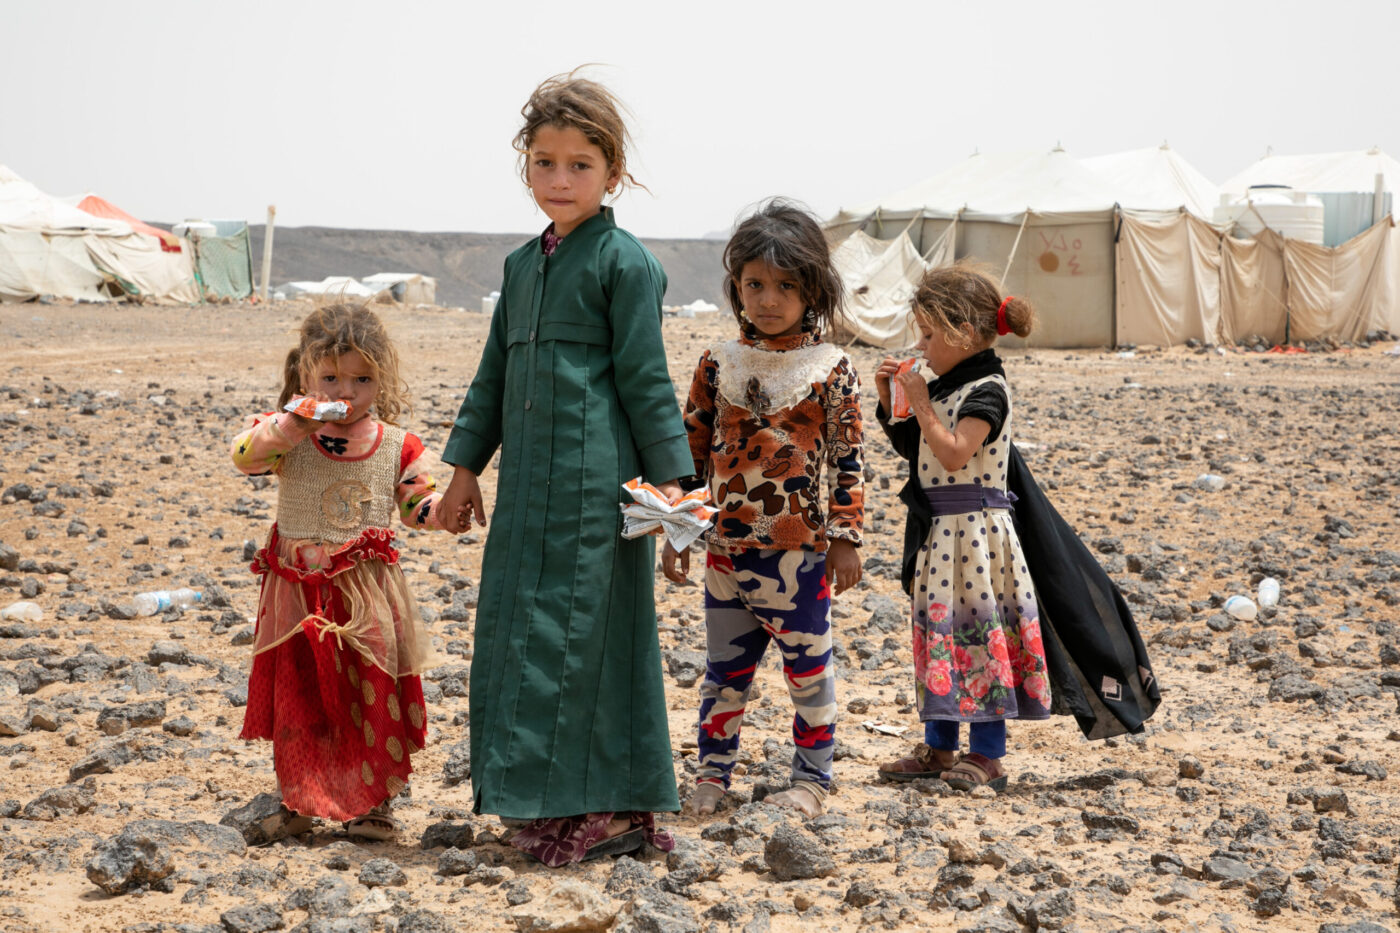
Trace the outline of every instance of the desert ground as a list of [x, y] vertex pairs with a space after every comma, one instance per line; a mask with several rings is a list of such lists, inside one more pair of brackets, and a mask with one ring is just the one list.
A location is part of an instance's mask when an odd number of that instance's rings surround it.
[[[0, 609], [27, 598], [43, 609], [39, 621], [0, 621], [0, 929], [17, 933], [504, 930], [847, 931], [859, 928], [966, 931], [1385, 931], [1400, 925], [1400, 655], [1396, 640], [1400, 599], [1400, 359], [1388, 343], [1285, 356], [1208, 348], [1007, 352], [1017, 440], [1045, 489], [1121, 586], [1150, 648], [1164, 701], [1141, 735], [1088, 743], [1069, 718], [1010, 726], [1009, 787], [1000, 796], [878, 781], [875, 768], [917, 740], [905, 599], [898, 584], [901, 466], [874, 425], [869, 383], [866, 579], [835, 602], [840, 707], [836, 784], [825, 815], [809, 823], [760, 799], [786, 782], [791, 709], [773, 652], [765, 661], [743, 733], [744, 758], [725, 806], [713, 818], [665, 817], [678, 848], [550, 871], [503, 844], [500, 822], [470, 813], [467, 696], [473, 617], [484, 536], [401, 531], [402, 561], [443, 661], [426, 677], [432, 737], [395, 812], [405, 827], [396, 842], [352, 844], [338, 823], [263, 846], [219, 822], [274, 787], [269, 746], [239, 741], [257, 588], [247, 563], [269, 530], [276, 482], [234, 472], [227, 444], [249, 415], [269, 409], [303, 304], [263, 307], [0, 305]], [[474, 368], [489, 322], [476, 312], [384, 309], [417, 401], [405, 424], [439, 451]], [[700, 588], [658, 580], [656, 590], [677, 781], [689, 789], [703, 636]], [[701, 349], [733, 335], [724, 313], [664, 322], [671, 372], [682, 398]], [[132, 619], [136, 592], [189, 585], [205, 593], [200, 607]], [[1282, 581], [1282, 601], [1252, 621], [1235, 621], [1221, 607], [1268, 575]], [[853, 347], [858, 370], [871, 374], [882, 352]]]

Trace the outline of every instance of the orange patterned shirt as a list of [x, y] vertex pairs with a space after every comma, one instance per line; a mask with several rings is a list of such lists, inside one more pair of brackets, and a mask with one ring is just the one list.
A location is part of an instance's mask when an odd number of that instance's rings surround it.
[[[861, 544], [863, 517], [862, 424], [859, 403], [859, 379], [849, 358], [841, 348], [822, 342], [818, 334], [805, 333], [783, 338], [732, 341], [705, 352], [699, 361], [685, 410], [685, 421], [697, 476], [708, 482], [719, 513], [707, 538], [718, 546], [794, 550], [825, 551], [831, 538]], [[826, 465], [825, 489], [822, 480], [822, 464]]]

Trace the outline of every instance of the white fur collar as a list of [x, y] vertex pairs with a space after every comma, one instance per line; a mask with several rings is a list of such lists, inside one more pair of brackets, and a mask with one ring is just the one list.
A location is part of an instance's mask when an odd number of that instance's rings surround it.
[[786, 351], [770, 350], [747, 345], [735, 340], [726, 343], [711, 353], [718, 366], [717, 391], [728, 403], [765, 415], [796, 405], [812, 393], [814, 385], [822, 385], [846, 356], [843, 348], [825, 343], [817, 343]]

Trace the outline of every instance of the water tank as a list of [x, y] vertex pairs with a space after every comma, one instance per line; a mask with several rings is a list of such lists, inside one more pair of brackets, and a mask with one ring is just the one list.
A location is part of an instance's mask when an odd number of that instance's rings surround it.
[[1244, 195], [1222, 195], [1220, 205], [1215, 208], [1213, 219], [1217, 225], [1235, 224], [1237, 235], [1256, 236], [1265, 226], [1288, 238], [1323, 245], [1325, 231], [1323, 202], [1317, 197], [1308, 193], [1281, 186], [1256, 186], [1248, 189]]
[[184, 238], [191, 237], [212, 237], [217, 236], [217, 228], [213, 223], [197, 220], [187, 220], [175, 225], [172, 230], [175, 236]]

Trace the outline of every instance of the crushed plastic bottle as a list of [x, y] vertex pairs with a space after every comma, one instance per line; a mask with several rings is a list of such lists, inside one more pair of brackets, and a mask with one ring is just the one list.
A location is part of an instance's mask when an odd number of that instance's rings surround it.
[[1241, 595], [1233, 595], [1226, 599], [1223, 607], [1226, 613], [1239, 621], [1252, 621], [1258, 616], [1258, 606], [1249, 597]]
[[23, 622], [36, 623], [43, 620], [43, 612], [41, 607], [35, 603], [28, 601], [18, 601], [0, 610], [0, 620], [11, 622]]
[[172, 591], [164, 590], [141, 593], [133, 598], [133, 605], [138, 616], [152, 616], [174, 607], [182, 609], [188, 608], [202, 601], [202, 593], [189, 588], [181, 588]]
[[1225, 487], [1225, 480], [1222, 476], [1207, 473], [1199, 476], [1193, 481], [1193, 486], [1198, 489], [1210, 492], [1218, 492]]
[[1257, 597], [1259, 606], [1263, 608], [1271, 608], [1278, 605], [1280, 598], [1280, 585], [1278, 580], [1272, 577], [1266, 577], [1258, 584]]

